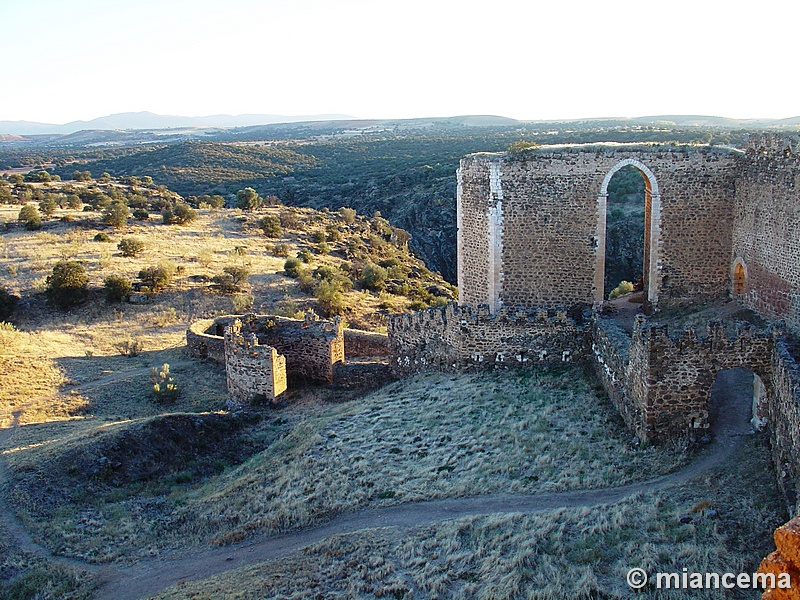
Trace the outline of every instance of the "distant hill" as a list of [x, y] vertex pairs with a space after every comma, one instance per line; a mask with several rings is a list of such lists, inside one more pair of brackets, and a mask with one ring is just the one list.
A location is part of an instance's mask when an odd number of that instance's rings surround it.
[[54, 134], [69, 134], [84, 130], [110, 130], [192, 128], [228, 128], [279, 123], [286, 123], [306, 121], [325, 121], [347, 119], [353, 119], [351, 116], [334, 114], [326, 115], [287, 116], [270, 114], [218, 115], [195, 117], [160, 115], [149, 112], [129, 112], [110, 115], [87, 121], [74, 121], [63, 125], [25, 121], [0, 121], [0, 134], [31, 135]]

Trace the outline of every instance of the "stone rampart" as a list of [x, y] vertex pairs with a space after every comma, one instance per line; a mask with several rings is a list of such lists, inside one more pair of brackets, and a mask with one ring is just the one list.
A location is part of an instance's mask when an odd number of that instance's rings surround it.
[[224, 350], [229, 403], [236, 406], [248, 404], [258, 397], [271, 401], [287, 389], [287, 374], [285, 357], [279, 355], [274, 347], [261, 345], [254, 333], [243, 332], [242, 322], [236, 319], [226, 328], [224, 336]]
[[208, 358], [224, 364], [225, 360], [223, 331], [217, 334], [215, 320], [211, 319], [205, 319], [192, 322], [186, 332], [187, 350], [190, 356], [197, 358]]
[[388, 327], [391, 355], [390, 363], [395, 373], [401, 375], [426, 370], [456, 371], [473, 368], [503, 368], [566, 363], [580, 360], [586, 349], [588, 325], [576, 323], [563, 308], [544, 308], [534, 311], [501, 309], [497, 314], [491, 314], [488, 306], [479, 307], [475, 310], [452, 303], [444, 307], [428, 309], [418, 313], [390, 317]]
[[779, 485], [793, 514], [800, 514], [800, 504], [798, 500], [800, 493], [800, 368], [796, 359], [797, 351], [796, 346], [783, 337], [776, 337], [772, 357], [772, 372], [771, 385], [767, 397], [767, 427], [770, 435], [773, 458]]

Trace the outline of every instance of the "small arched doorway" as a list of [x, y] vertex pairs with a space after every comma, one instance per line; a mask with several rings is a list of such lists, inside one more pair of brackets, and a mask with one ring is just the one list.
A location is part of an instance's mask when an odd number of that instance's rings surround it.
[[745, 292], [747, 276], [745, 265], [741, 259], [737, 259], [734, 264], [732, 275], [732, 296], [735, 298], [741, 295]]
[[658, 260], [660, 213], [660, 194], [658, 184], [654, 174], [646, 165], [634, 159], [625, 159], [616, 164], [605, 176], [598, 197], [598, 217], [596, 237], [596, 259], [594, 283], [594, 301], [598, 304], [603, 302], [609, 290], [605, 289], [605, 280], [608, 187], [612, 178], [621, 169], [630, 166], [639, 171], [644, 181], [644, 230], [642, 286], [646, 308], [656, 305], [658, 295]]

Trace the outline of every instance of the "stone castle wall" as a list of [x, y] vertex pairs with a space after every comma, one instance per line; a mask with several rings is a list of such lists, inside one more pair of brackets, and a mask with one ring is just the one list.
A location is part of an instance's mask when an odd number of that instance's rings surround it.
[[211, 320], [204, 320], [193, 323], [187, 331], [187, 347], [190, 355], [199, 358], [209, 358], [225, 364], [224, 330], [238, 319], [244, 332], [255, 334], [260, 344], [274, 347], [287, 360], [288, 375], [329, 383], [333, 382], [333, 364], [344, 361], [344, 334], [340, 319], [327, 321], [309, 317], [303, 320], [292, 319], [276, 316], [254, 315], [227, 315]]
[[502, 310], [493, 315], [486, 306], [474, 310], [451, 303], [445, 307], [428, 309], [418, 313], [390, 317], [388, 326], [392, 369], [399, 376], [430, 369], [446, 371], [455, 371], [473, 368], [502, 368], [575, 362], [586, 350], [588, 325], [578, 323], [568, 316], [566, 309], [540, 309], [536, 311]]
[[735, 212], [732, 253], [733, 265], [741, 261], [745, 270], [745, 286], [739, 300], [766, 318], [783, 320], [795, 331], [800, 330], [800, 202], [798, 198], [800, 187], [800, 141], [797, 136], [751, 135], [744, 155], [739, 161], [739, 171], [736, 183]]
[[254, 333], [243, 332], [242, 322], [236, 319], [226, 328], [224, 336], [224, 351], [229, 402], [239, 406], [252, 402], [254, 398], [259, 397], [272, 401], [287, 389], [287, 374], [285, 357], [279, 355], [274, 347], [261, 345]]
[[730, 256], [735, 170], [738, 151], [707, 147], [633, 146], [629, 145], [551, 146], [518, 154], [475, 154], [462, 159], [459, 171], [459, 286], [462, 305], [488, 304], [493, 312], [502, 306], [534, 308], [539, 306], [589, 304], [603, 298], [602, 274], [605, 257], [605, 187], [610, 174], [621, 165], [631, 164], [642, 171], [650, 191], [652, 276], [649, 285], [659, 307], [687, 303], [699, 298], [722, 297], [728, 293], [730, 278]]

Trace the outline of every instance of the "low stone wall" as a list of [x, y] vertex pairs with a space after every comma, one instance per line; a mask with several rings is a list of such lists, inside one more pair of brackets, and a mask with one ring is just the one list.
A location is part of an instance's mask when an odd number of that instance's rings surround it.
[[260, 345], [254, 333], [243, 333], [241, 323], [238, 319], [226, 328], [224, 339], [225, 359], [229, 405], [236, 407], [251, 403], [256, 396], [272, 401], [287, 389], [286, 359], [279, 355], [274, 347]]
[[351, 329], [344, 329], [344, 347], [347, 358], [356, 357], [389, 357], [389, 339], [386, 334], [382, 334]]
[[403, 375], [425, 370], [455, 371], [474, 368], [503, 368], [565, 363], [583, 359], [587, 345], [588, 326], [578, 323], [567, 315], [567, 310], [560, 308], [542, 308], [535, 311], [503, 309], [492, 315], [486, 305], [474, 309], [452, 303], [444, 307], [428, 309], [421, 312], [390, 317], [388, 328], [390, 351], [390, 363], [395, 374]]
[[219, 336], [208, 331], [216, 331], [215, 320], [209, 319], [194, 321], [186, 331], [187, 350], [190, 356], [197, 358], [207, 358], [223, 364], [225, 363], [224, 340], [221, 332]]
[[393, 379], [392, 373], [388, 364], [381, 362], [354, 362], [350, 363], [337, 363], [334, 367], [334, 387], [342, 389], [356, 389], [369, 390], [376, 389]]

